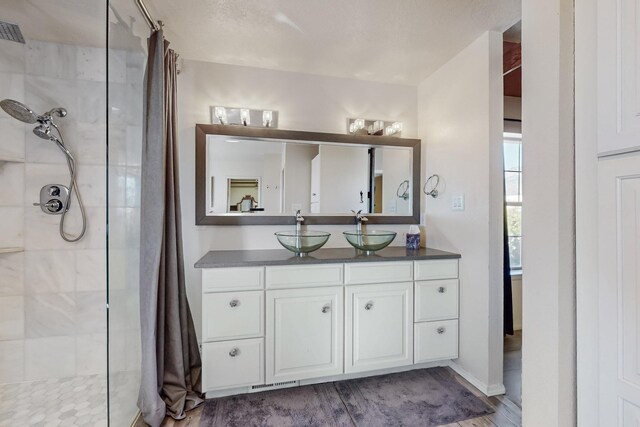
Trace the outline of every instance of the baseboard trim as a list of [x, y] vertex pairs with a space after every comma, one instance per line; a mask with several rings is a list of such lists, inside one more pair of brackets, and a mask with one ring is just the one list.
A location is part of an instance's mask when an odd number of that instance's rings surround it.
[[449, 367], [487, 396], [491, 396], [502, 395], [506, 393], [505, 385], [501, 384], [493, 384], [489, 385], [482, 381], [453, 361], [449, 362]]

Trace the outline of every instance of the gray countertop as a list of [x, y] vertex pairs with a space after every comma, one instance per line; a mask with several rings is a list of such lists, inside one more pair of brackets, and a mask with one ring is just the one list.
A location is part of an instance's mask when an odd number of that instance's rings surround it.
[[285, 249], [255, 250], [234, 250], [210, 251], [194, 264], [196, 268], [212, 268], [278, 265], [298, 265], [334, 263], [396, 261], [411, 260], [454, 259], [461, 258], [459, 254], [428, 248], [422, 248], [416, 251], [409, 251], [402, 247], [388, 247], [372, 255], [358, 255], [354, 248], [330, 248], [317, 250], [305, 257], [297, 257]]

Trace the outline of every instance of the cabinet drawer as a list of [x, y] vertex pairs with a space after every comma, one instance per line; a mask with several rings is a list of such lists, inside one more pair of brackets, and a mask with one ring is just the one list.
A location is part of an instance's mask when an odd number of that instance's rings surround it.
[[427, 280], [450, 279], [454, 279], [458, 278], [458, 259], [446, 259], [444, 260], [437, 260], [415, 261], [415, 280]]
[[263, 336], [264, 291], [246, 291], [244, 292], [205, 293], [202, 300], [203, 306], [203, 342], [246, 338], [251, 338]]
[[383, 283], [413, 281], [413, 264], [410, 260], [409, 262], [380, 262], [372, 263], [370, 262], [356, 263], [345, 264], [345, 284]]
[[458, 318], [458, 280], [455, 279], [451, 280], [439, 280], [416, 282], [415, 287], [415, 322], [436, 320], [453, 319]]
[[264, 267], [242, 267], [240, 268], [226, 268], [204, 269], [202, 273], [202, 292], [208, 292], [236, 291], [241, 290], [258, 290], [264, 288]]
[[264, 339], [254, 339], [208, 343], [204, 343], [202, 347], [203, 377], [203, 391], [209, 391], [230, 388], [264, 384]]
[[414, 326], [414, 363], [419, 363], [439, 360], [444, 359], [454, 359], [458, 357], [458, 320], [449, 320], [447, 321], [440, 321], [417, 323]]
[[342, 285], [343, 281], [343, 264], [322, 264], [320, 265], [296, 266], [274, 266], [266, 268], [266, 285], [267, 289], [280, 289], [289, 288], [312, 287]]

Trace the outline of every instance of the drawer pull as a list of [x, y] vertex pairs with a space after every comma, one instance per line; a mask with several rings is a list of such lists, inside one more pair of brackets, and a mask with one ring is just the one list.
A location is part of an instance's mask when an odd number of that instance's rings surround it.
[[440, 293], [444, 293], [446, 292], [446, 288], [442, 286], [438, 288], [438, 292]]
[[230, 306], [230, 307], [234, 308], [238, 306], [240, 304], [239, 300], [235, 299], [231, 300], [229, 304]]
[[372, 309], [374, 304], [373, 303], [372, 301], [371, 301], [367, 303], [364, 308], [366, 309], [364, 310], [370, 310]]
[[330, 311], [330, 306], [328, 305], [324, 305], [326, 306], [323, 306], [321, 310], [323, 312], [321, 313], [326, 313]]
[[438, 334], [442, 334], [445, 333], [446, 329], [443, 327], [438, 327], [436, 330], [436, 331]]
[[235, 347], [229, 352], [229, 356], [233, 358], [234, 357], [238, 356], [240, 354], [240, 350], [236, 347]]

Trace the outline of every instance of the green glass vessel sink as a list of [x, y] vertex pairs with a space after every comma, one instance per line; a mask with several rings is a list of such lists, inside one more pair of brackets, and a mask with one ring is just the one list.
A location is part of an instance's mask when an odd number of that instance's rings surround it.
[[298, 256], [305, 256], [309, 253], [321, 248], [328, 240], [331, 233], [319, 231], [306, 231], [288, 231], [276, 232], [275, 234], [280, 244], [284, 247]]
[[372, 230], [372, 231], [361, 232], [357, 231], [347, 231], [343, 233], [347, 241], [355, 248], [363, 251], [367, 254], [372, 254], [376, 251], [383, 249], [389, 245], [395, 238], [397, 234], [397, 232]]

